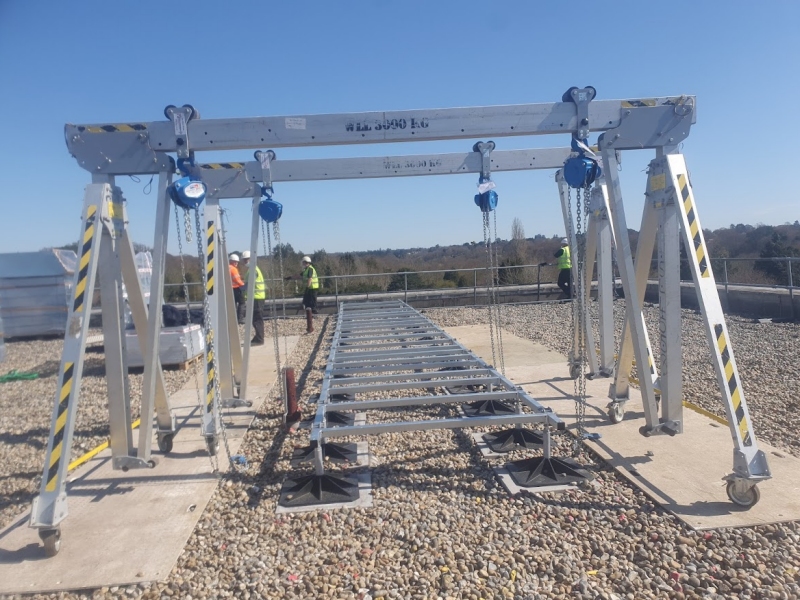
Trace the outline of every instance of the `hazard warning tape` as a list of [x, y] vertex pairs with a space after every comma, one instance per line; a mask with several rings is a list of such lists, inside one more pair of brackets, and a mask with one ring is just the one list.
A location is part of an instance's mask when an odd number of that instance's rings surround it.
[[145, 131], [147, 128], [145, 124], [141, 123], [135, 123], [131, 124], [109, 124], [97, 126], [78, 127], [79, 131], [86, 131], [90, 133], [104, 133], [127, 132], [136, 132]]
[[733, 367], [725, 331], [722, 324], [715, 324], [714, 329], [718, 349], [721, 357], [726, 380], [730, 394], [737, 425], [742, 439], [745, 446], [750, 446], [752, 443], [742, 401], [741, 387], [738, 376]]
[[87, 210], [87, 215], [82, 242], [78, 281], [75, 290], [75, 298], [73, 306], [73, 312], [79, 312], [83, 311], [88, 273], [92, 247], [95, 231], [95, 225], [97, 205], [90, 205]]
[[46, 485], [45, 490], [49, 492], [55, 491], [62, 455], [66, 421], [68, 412], [70, 395], [72, 390], [74, 377], [74, 362], [65, 362], [61, 380], [62, 383], [60, 392], [52, 446], [46, 479]]
[[215, 234], [215, 225], [214, 221], [208, 221], [207, 234], [207, 262], [206, 266], [207, 284], [207, 295], [213, 295], [214, 291], [214, 268]]
[[656, 99], [640, 99], [636, 100], [627, 100], [621, 101], [621, 108], [634, 108], [649, 107], [653, 107], [657, 105]]
[[211, 170], [222, 169], [241, 169], [245, 167], [245, 163], [211, 163], [207, 164], [203, 164], [199, 165], [201, 169], [207, 169]]
[[699, 222], [695, 211], [688, 181], [686, 175], [681, 173], [677, 175], [678, 182], [684, 210], [688, 220], [690, 236], [692, 239], [701, 277], [706, 278], [710, 277], [711, 273], [707, 259], [707, 254]]
[[213, 330], [209, 328], [206, 333], [206, 344], [207, 352], [206, 356], [207, 360], [207, 378], [206, 401], [206, 412], [210, 412], [212, 403], [214, 396], [214, 381], [215, 377], [214, 360], [213, 337]]

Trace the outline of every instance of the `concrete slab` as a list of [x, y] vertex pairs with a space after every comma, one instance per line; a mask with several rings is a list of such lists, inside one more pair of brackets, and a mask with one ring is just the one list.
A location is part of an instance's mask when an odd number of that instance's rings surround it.
[[[182, 389], [170, 397], [179, 427], [172, 452], [167, 457], [155, 452], [159, 462], [155, 469], [123, 472], [112, 470], [110, 451], [102, 452], [75, 473], [68, 483], [69, 515], [62, 525], [62, 550], [54, 557], [46, 559], [36, 531], [27, 527], [29, 512], [23, 515], [0, 533], [0, 594], [38, 593], [127, 584], [163, 579], [169, 574], [219, 481], [206, 451], [204, 438], [200, 434], [200, 416], [194, 377]], [[253, 364], [263, 367], [252, 371], [249, 379], [250, 397], [255, 402], [252, 409], [241, 408], [225, 411], [228, 443], [232, 454], [237, 452], [257, 408], [267, 395], [276, 377], [272, 345], [252, 348]], [[219, 459], [220, 470], [227, 470], [229, 464], [224, 445], [220, 446]], [[292, 336], [286, 340], [290, 353], [299, 338]]]
[[[660, 436], [645, 438], [637, 430], [645, 422], [639, 391], [632, 388], [623, 423], [614, 425], [607, 417], [609, 379], [587, 380], [586, 428], [593, 433], [601, 433], [601, 439], [587, 444], [621, 474], [660, 504], [695, 529], [738, 527], [800, 519], [800, 459], [762, 443], [758, 443], [767, 455], [773, 478], [759, 484], [762, 500], [748, 510], [737, 509], [727, 497], [723, 476], [732, 471], [733, 449], [729, 428], [687, 408], [684, 412], [684, 433], [674, 437]], [[504, 330], [503, 337], [506, 375], [544, 405], [549, 406], [572, 427], [575, 421], [574, 382], [568, 376], [566, 358], [531, 341], [523, 340]], [[488, 326], [446, 327], [448, 333], [485, 360], [492, 361]]]

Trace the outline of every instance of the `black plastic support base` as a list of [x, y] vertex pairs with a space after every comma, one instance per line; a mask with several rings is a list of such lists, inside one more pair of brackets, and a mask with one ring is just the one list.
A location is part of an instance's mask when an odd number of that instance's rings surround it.
[[528, 429], [520, 428], [513, 428], [493, 433], [483, 434], [483, 440], [494, 453], [505, 453], [520, 449], [535, 449], [543, 446], [543, 436], [539, 433]]
[[355, 394], [339, 393], [331, 394], [329, 398], [330, 398], [331, 402], [350, 401], [355, 401]]
[[349, 502], [359, 500], [359, 490], [358, 479], [352, 476], [327, 475], [310, 475], [287, 479], [282, 487], [278, 504], [285, 507], [297, 507]]
[[326, 414], [326, 422], [328, 427], [345, 426], [352, 426], [355, 422], [355, 416], [353, 413], [349, 413], [332, 411], [328, 411]]
[[520, 487], [542, 487], [547, 486], [579, 483], [589, 479], [590, 475], [580, 464], [570, 458], [554, 458], [537, 457], [508, 463], [506, 467], [513, 481]]
[[463, 405], [463, 412], [468, 417], [478, 417], [500, 415], [509, 415], [516, 414], [516, 410], [514, 406], [503, 401], [497, 400], [485, 400], [470, 403]]
[[[322, 444], [323, 457], [335, 463], [357, 463], [357, 444], [353, 443], [344, 444], [330, 443]], [[308, 446], [308, 447], [296, 448], [293, 453], [292, 458], [292, 462], [302, 463], [314, 461], [314, 446]]]

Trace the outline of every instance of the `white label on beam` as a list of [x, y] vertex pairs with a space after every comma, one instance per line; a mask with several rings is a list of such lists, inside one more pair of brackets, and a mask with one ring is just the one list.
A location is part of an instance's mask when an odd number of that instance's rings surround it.
[[295, 129], [306, 130], [306, 119], [297, 117], [285, 117], [285, 129]]

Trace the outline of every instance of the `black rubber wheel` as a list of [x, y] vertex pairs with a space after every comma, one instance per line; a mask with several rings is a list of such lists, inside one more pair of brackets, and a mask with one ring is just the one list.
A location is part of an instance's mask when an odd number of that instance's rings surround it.
[[188, 120], [196, 119], [200, 116], [198, 111], [191, 105], [190, 104], [186, 104], [182, 106], [184, 107], [182, 108], [190, 108], [192, 112]]
[[171, 109], [177, 108], [174, 106], [176, 105], [167, 105], [164, 110], [164, 113], [165, 117], [169, 120], [171, 120], [171, 116], [170, 116], [168, 111]]
[[207, 449], [210, 456], [214, 456], [217, 454], [219, 447], [219, 442], [216, 436], [212, 437], [206, 437], [206, 443]]
[[46, 557], [53, 557], [59, 552], [61, 543], [61, 531], [58, 529], [46, 530], [42, 530], [39, 534], [44, 546], [44, 550]]
[[726, 492], [730, 500], [739, 507], [749, 508], [755, 505], [760, 499], [760, 492], [757, 485], [753, 485], [744, 492], [737, 489], [736, 481], [728, 481], [726, 488]]
[[479, 144], [482, 144], [482, 142], [476, 142], [473, 146], [473, 152], [475, 152], [480, 153]]
[[574, 86], [568, 89], [562, 96], [562, 102], [575, 102], [575, 101], [572, 96], [573, 89], [574, 90], [580, 89]]
[[171, 452], [173, 448], [174, 437], [171, 433], [163, 436], [158, 436], [157, 441], [159, 450], [163, 453], [167, 454]]
[[612, 423], [617, 424], [623, 421], [625, 412], [624, 407], [622, 403], [614, 403], [609, 409], [609, 417]]

